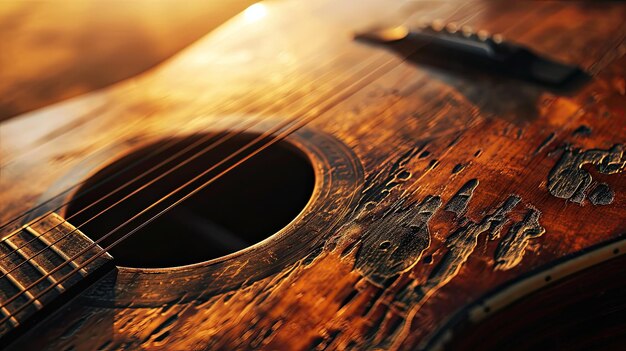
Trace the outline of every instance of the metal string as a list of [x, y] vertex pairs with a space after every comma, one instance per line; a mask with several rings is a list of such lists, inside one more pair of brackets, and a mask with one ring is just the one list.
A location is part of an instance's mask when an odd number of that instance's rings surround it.
[[[309, 117], [303, 119], [298, 123], [298, 118], [289, 121], [269, 133], [271, 135], [287, 127], [287, 129], [265, 144], [190, 192], [132, 230], [115, 241], [98, 254], [91, 257], [75, 268], [69, 273], [58, 279], [56, 283], [49, 286], [36, 295], [0, 321], [1, 324], [32, 304], [37, 299], [57, 286], [96, 259], [100, 257], [113, 247], [179, 204], [218, 179], [231, 170], [263, 150], [286, 137], [310, 122], [318, 116], [332, 108], [335, 103], [349, 97], [359, 91], [363, 87], [359, 87], [355, 91], [349, 92], [342, 98], [335, 102], [327, 104], [326, 108], [318, 112], [314, 110]], [[179, 187], [167, 195], [132, 217], [61, 264], [28, 286], [21, 292], [3, 302], [0, 308], [5, 307], [10, 303], [66, 265], [87, 252], [123, 227], [179, 191], [183, 189], [220, 165], [267, 137], [266, 135], [261, 135], [237, 151]], [[379, 70], [384, 72], [382, 67], [393, 66], [388, 71], [396, 67], [393, 59], [385, 61], [386, 65], [378, 65], [377, 69], [370, 72], [356, 82], [350, 85], [347, 89], [369, 78], [375, 77]]]
[[[171, 209], [195, 194], [228, 172], [268, 147], [281, 140], [310, 122], [314, 119], [332, 108], [335, 104], [329, 103], [326, 107], [319, 112], [313, 113], [308, 117], [293, 125], [265, 144], [207, 181], [144, 222], [103, 249], [100, 253], [89, 258], [82, 264], [75, 268], [69, 273], [57, 280], [55, 284], [50, 285], [0, 321], [1, 324], [14, 316], [42, 296], [96, 259], [100, 257], [115, 246]], [[79, 252], [27, 287], [19, 293], [13, 296], [3, 303], [0, 308], [6, 307], [10, 303], [36, 285], [64, 266], [85, 253], [129, 223], [171, 196], [191, 184], [217, 167], [265, 138], [266, 132], [234, 153], [192, 179], [118, 226], [108, 233]], [[375, 73], [385, 66], [379, 66], [375, 71], [371, 72], [359, 80], [360, 82], [372, 77], [376, 78]], [[337, 102], [349, 97], [367, 85], [359, 86], [354, 92], [348, 92], [345, 97], [337, 99]], [[292, 124], [292, 120], [288, 122], [268, 134], [271, 135]], [[418, 46], [409, 52], [404, 59], [416, 52], [422, 46]], [[385, 61], [385, 65], [394, 64], [394, 59]], [[388, 71], [381, 72], [384, 74], [392, 70], [396, 66], [392, 66]], [[358, 84], [356, 83], [351, 85], [346, 89]], [[298, 122], [297, 117], [294, 122]]]
[[[32, 208], [31, 208], [12, 218], [0, 226], [0, 231], [19, 219], [24, 217], [45, 206], [56, 199], [61, 197], [87, 182], [87, 180], [85, 180], [73, 185]], [[165, 150], [170, 145], [164, 144], [162, 148], [160, 148], [131, 164], [107, 178], [89, 188], [84, 192], [78, 195], [76, 199], [82, 196], [122, 174], [138, 164]], [[12, 232], [1, 239], [3, 241], [20, 232], [21, 228]], [[226, 108], [239, 102], [241, 102], [235, 99], [230, 99], [228, 104], [223, 104]], [[51, 212], [57, 211], [71, 202], [69, 200], [50, 211]], [[293, 91], [282, 97], [276, 94], [278, 98], [285, 98], [297, 93]], [[272, 106], [268, 106], [257, 114], [261, 114], [265, 111], [269, 110]], [[298, 74], [298, 72], [292, 72], [287, 77], [294, 75], [294, 76]], [[176, 141], [176, 137], [170, 137], [171, 141]], [[338, 59], [337, 57], [334, 60], [328, 63], [329, 64]], [[319, 79], [321, 77], [317, 77], [314, 81]], [[316, 56], [312, 56], [311, 60]], [[348, 50], [344, 50], [343, 53]], [[35, 224], [36, 222], [30, 223]]]
[[[106, 199], [157, 169], [181, 155], [208, 140], [217, 134], [210, 134], [193, 143], [187, 147], [134, 178], [128, 181], [120, 187], [74, 214], [51, 228], [31, 239], [14, 250], [0, 257], [2, 259], [15, 253], [32, 242], [70, 220], [74, 217]], [[86, 224], [102, 213], [123, 201], [158, 180], [187, 163], [226, 141], [231, 138], [227, 137], [219, 140], [215, 144], [210, 146], [183, 163], [177, 166], [166, 174], [145, 185], [123, 199], [94, 216], [76, 228], [77, 229]], [[109, 178], [98, 183], [87, 190], [87, 192], [105, 183], [110, 179], [115, 177], [132, 166], [144, 161], [150, 156], [154, 156], [167, 148], [161, 148], [128, 167]], [[243, 124], [238, 126], [232, 127], [229, 129], [244, 130], [238, 133], [236, 132], [230, 135], [233, 137], [244, 132], [248, 129], [254, 127], [254, 125], [260, 124], [264, 121], [263, 120], [244, 126]], [[30, 259], [34, 258], [51, 246], [64, 239], [69, 233], [34, 254]], [[23, 228], [19, 228], [1, 240], [4, 241], [21, 232]], [[28, 261], [24, 261], [0, 277], [1, 278], [18, 268]], [[52, 211], [45, 213], [47, 214], [54, 212], [68, 204], [69, 200]], [[45, 217], [45, 215], [28, 224], [30, 225], [36, 224]], [[262, 114], [270, 109], [273, 106], [268, 106], [257, 114]], [[295, 94], [293, 91], [284, 97], [288, 97]], [[322, 80], [323, 75], [312, 81]], [[82, 197], [85, 193], [81, 193], [76, 198]]]

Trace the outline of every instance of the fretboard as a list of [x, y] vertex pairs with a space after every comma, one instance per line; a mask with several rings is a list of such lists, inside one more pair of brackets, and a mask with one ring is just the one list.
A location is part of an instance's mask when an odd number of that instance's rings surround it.
[[0, 338], [3, 338], [23, 325], [50, 310], [48, 307], [61, 301], [68, 296], [71, 290], [86, 279], [91, 278], [112, 266], [112, 257], [81, 232], [55, 213], [51, 213], [33, 221], [14, 232], [3, 236], [0, 242], [0, 318]]

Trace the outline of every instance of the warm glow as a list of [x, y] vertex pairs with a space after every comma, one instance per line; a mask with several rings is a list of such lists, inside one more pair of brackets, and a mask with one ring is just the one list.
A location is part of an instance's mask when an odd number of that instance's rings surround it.
[[264, 4], [258, 3], [256, 3], [247, 8], [243, 13], [245, 18], [250, 22], [259, 20], [266, 16], [267, 14], [267, 9]]

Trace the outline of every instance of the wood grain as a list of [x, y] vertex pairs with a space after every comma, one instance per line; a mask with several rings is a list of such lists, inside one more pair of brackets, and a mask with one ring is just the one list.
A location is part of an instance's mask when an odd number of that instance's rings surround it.
[[187, 1], [183, 4], [171, 1], [151, 1], [115, 2], [98, 0], [89, 2], [40, 0], [35, 1], [3, 0], [0, 10], [0, 35], [3, 39], [0, 43], [0, 121], [73, 97], [99, 89], [144, 72], [172, 56], [241, 11], [254, 2], [249, 0], [211, 1]]
[[[271, 241], [239, 254], [193, 266], [158, 270], [120, 268], [13, 345], [12, 349], [239, 349], [421, 349], [468, 317], [468, 308], [490, 294], [593, 246], [625, 238], [626, 183], [623, 148], [626, 134], [625, 6], [619, 3], [501, 2], [372, 2], [288, 1], [267, 4], [264, 18], [238, 17], [152, 72], [122, 84], [2, 124], [0, 132], [2, 223], [75, 184], [121, 155], [159, 139], [207, 130], [222, 130], [252, 119], [267, 127], [295, 117], [316, 116], [304, 132], [289, 137], [311, 156], [318, 173], [337, 178], [339, 183], [319, 181], [315, 188], [324, 202], [314, 200], [305, 212], [312, 220], [297, 220]], [[353, 33], [378, 24], [402, 20], [415, 24], [419, 18], [447, 20], [497, 33], [550, 57], [582, 66], [593, 78], [580, 89], [565, 94], [520, 81], [430, 63], [419, 54], [402, 57], [413, 48], [397, 50], [352, 41]], [[327, 145], [314, 151], [323, 139]]]

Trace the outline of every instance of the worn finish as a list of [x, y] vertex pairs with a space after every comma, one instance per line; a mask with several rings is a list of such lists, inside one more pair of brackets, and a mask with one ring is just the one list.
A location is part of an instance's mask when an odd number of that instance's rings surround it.
[[589, 195], [589, 199], [593, 205], [607, 205], [612, 203], [614, 199], [615, 195], [612, 189], [606, 183], [602, 183], [597, 185]]
[[446, 210], [452, 212], [456, 214], [456, 216], [460, 216], [464, 213], [476, 187], [477, 187], [479, 183], [477, 179], [471, 179], [453, 196], [446, 206]]
[[409, 268], [418, 261], [425, 249], [429, 247], [431, 235], [428, 229], [428, 223], [441, 204], [441, 199], [436, 196], [427, 196], [420, 204], [411, 206], [416, 211], [411, 211], [407, 209], [395, 210], [385, 218], [370, 222], [365, 221], [358, 224], [365, 229], [366, 234], [362, 236], [362, 243], [357, 254], [356, 265], [357, 271], [365, 276], [375, 284], [382, 286], [386, 280]]
[[[624, 145], [617, 144], [607, 150], [598, 150], [596, 149], [583, 151], [578, 149], [570, 150], [569, 148], [565, 150], [559, 162], [553, 169], [550, 174], [548, 181], [548, 186], [550, 193], [556, 197], [568, 199], [573, 202], [580, 203], [584, 201], [588, 189], [592, 182], [592, 175], [582, 167], [589, 164], [595, 166], [598, 172], [605, 174], [615, 174], [623, 171], [626, 166], [626, 159], [624, 156]], [[592, 201], [595, 205], [597, 201]], [[594, 198], [598, 197], [597, 193]]]
[[516, 223], [511, 226], [509, 231], [500, 242], [496, 250], [494, 258], [496, 264], [495, 269], [507, 270], [512, 268], [521, 262], [526, 249], [529, 243], [530, 239], [537, 238], [545, 233], [545, 229], [539, 223], [540, 212], [535, 209], [531, 208], [521, 222]]
[[472, 222], [460, 228], [447, 237], [446, 244], [448, 251], [441, 259], [439, 263], [432, 271], [424, 284], [420, 284], [416, 281], [412, 284], [407, 286], [398, 297], [398, 299], [404, 308], [415, 305], [435, 293], [442, 287], [450, 282], [459, 272], [478, 245], [479, 236], [484, 233], [488, 239], [493, 240], [500, 236], [500, 232], [504, 226], [508, 221], [507, 214], [521, 201], [518, 196], [512, 195], [507, 198], [505, 202], [485, 217], [479, 222]]
[[[128, 82], [4, 123], [0, 131], [2, 223], [43, 202], [42, 212], [70, 198], [71, 189], [50, 203], [45, 201], [77, 184], [107, 163], [157, 139], [210, 130], [235, 129], [243, 123], [258, 122], [261, 131], [293, 118], [312, 118], [306, 127], [288, 138], [311, 158], [317, 177], [313, 200], [296, 220], [270, 240], [234, 255], [192, 266], [154, 270], [120, 267], [12, 346], [16, 349], [222, 349], [251, 348], [278, 349], [411, 349], [428, 347], [431, 338], [453, 332], [457, 321], [466, 319], [468, 306], [505, 285], [538, 272], [559, 259], [625, 236], [626, 182], [623, 151], [626, 123], [625, 5], [617, 3], [495, 2], [413, 2], [408, 5], [388, 1], [306, 2], [286, 1], [267, 4], [265, 17], [240, 16], [156, 70]], [[440, 65], [419, 53], [404, 59], [415, 47], [390, 48], [353, 41], [353, 34], [376, 25], [404, 20], [417, 26], [418, 18], [441, 19], [497, 33], [549, 57], [580, 66], [593, 77], [584, 85], [564, 93], [491, 74]], [[63, 116], [62, 122], [47, 123], [51, 116]], [[576, 131], [584, 125], [593, 132]]]

